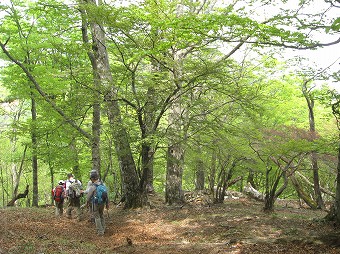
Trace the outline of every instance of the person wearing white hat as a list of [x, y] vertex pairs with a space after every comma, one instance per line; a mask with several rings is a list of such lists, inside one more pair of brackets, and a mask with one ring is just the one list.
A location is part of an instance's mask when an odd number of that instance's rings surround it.
[[68, 206], [66, 210], [66, 214], [67, 218], [72, 218], [72, 213], [73, 209], [75, 209], [77, 213], [77, 217], [78, 221], [81, 221], [82, 217], [82, 212], [80, 206], [80, 199], [83, 191], [82, 190], [82, 184], [80, 180], [74, 178], [74, 175], [71, 173], [67, 174], [68, 180], [66, 180], [66, 186], [65, 190], [68, 200]]
[[59, 184], [52, 190], [53, 198], [53, 199], [55, 203], [56, 211], [55, 209], [55, 214], [57, 217], [61, 217], [63, 213], [63, 209], [65, 194], [64, 182], [65, 181], [61, 180], [57, 183]]

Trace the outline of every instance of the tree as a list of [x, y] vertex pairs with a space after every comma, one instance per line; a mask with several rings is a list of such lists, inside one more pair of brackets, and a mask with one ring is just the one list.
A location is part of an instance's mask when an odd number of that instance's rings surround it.
[[[87, 43], [87, 23], [84, 25], [84, 18], [89, 24], [91, 29], [92, 43], [92, 48], [93, 52], [89, 52], [89, 57], [92, 65], [94, 76], [94, 83], [98, 82], [96, 86], [101, 88], [101, 90], [104, 95], [104, 105], [106, 108], [114, 139], [118, 158], [120, 163], [123, 181], [124, 193], [126, 197], [125, 206], [127, 208], [131, 208], [143, 206], [146, 202], [146, 197], [143, 190], [140, 191], [138, 177], [136, 173], [136, 168], [130, 146], [127, 132], [121, 118], [120, 107], [117, 100], [117, 88], [114, 86], [112, 74], [110, 70], [109, 57], [106, 47], [104, 28], [92, 15], [90, 8], [85, 11], [88, 16], [85, 17], [85, 13], [83, 11], [83, 23], [82, 27], [84, 42]], [[85, 1], [85, 3], [89, 3], [88, 7], [97, 6], [96, 1]], [[98, 7], [102, 4], [99, 0]], [[87, 18], [91, 18], [88, 21]]]
[[[329, 212], [325, 218], [325, 219], [329, 221], [333, 221], [337, 224], [339, 224], [340, 222], [340, 143], [338, 139], [337, 159], [336, 178], [336, 188], [335, 199], [333, 204]], [[334, 102], [332, 102], [332, 111], [334, 116], [336, 120], [338, 130], [340, 131], [340, 103], [339, 94], [336, 92], [331, 92], [332, 97], [334, 98]], [[334, 76], [338, 77], [337, 75]]]
[[[311, 153], [311, 158], [313, 174], [314, 183], [315, 199], [316, 199], [318, 208], [325, 208], [320, 188], [319, 175], [319, 170], [318, 165], [317, 154], [314, 150]], [[312, 137], [316, 138], [317, 133], [316, 132], [315, 122], [314, 109], [314, 99], [312, 94], [311, 93], [311, 89], [308, 89], [307, 85], [308, 81], [305, 81], [302, 87], [302, 91], [305, 98], [308, 106], [310, 131], [312, 136]]]

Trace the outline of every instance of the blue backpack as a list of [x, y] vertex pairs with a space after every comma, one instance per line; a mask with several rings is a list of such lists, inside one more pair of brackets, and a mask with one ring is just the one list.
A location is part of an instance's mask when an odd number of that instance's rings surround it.
[[100, 185], [95, 184], [96, 188], [96, 190], [92, 198], [92, 202], [95, 204], [103, 204], [107, 202], [108, 200], [108, 198], [107, 189], [105, 185], [101, 183], [102, 184], [98, 184]]

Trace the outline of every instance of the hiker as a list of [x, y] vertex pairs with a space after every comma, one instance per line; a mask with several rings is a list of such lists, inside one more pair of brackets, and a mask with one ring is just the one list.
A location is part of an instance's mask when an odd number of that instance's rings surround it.
[[63, 209], [65, 194], [64, 182], [65, 181], [61, 180], [57, 183], [59, 184], [52, 190], [53, 199], [55, 203], [56, 211], [55, 209], [55, 214], [57, 217], [61, 217], [63, 213]]
[[[90, 171], [90, 179], [87, 184], [87, 188], [86, 189], [83, 193], [87, 195], [93, 183], [92, 184], [91, 178], [91, 174], [97, 174], [99, 175], [97, 170], [94, 169]], [[88, 206], [89, 214], [90, 212], [90, 217], [88, 221], [92, 223], [95, 223], [94, 214], [93, 216], [92, 206], [90, 206], [92, 205]]]
[[99, 176], [98, 172], [94, 171], [91, 171], [90, 175], [90, 179], [92, 183], [87, 193], [87, 199], [86, 197], [87, 205], [92, 207], [93, 216], [94, 216], [97, 233], [99, 235], [104, 235], [105, 231], [105, 225], [104, 210], [105, 206], [108, 210], [109, 208], [109, 202], [108, 193], [105, 185], [99, 180]]
[[75, 209], [77, 213], [77, 218], [79, 222], [81, 219], [82, 214], [80, 206], [80, 199], [83, 192], [82, 189], [82, 184], [80, 180], [74, 178], [74, 175], [71, 173], [67, 174], [68, 180], [66, 180], [66, 194], [68, 201], [68, 206], [66, 212], [67, 218], [71, 218], [72, 216], [72, 210]]

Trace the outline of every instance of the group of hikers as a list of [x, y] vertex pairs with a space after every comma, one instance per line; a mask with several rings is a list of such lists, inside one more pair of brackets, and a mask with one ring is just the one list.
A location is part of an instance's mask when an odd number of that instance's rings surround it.
[[[67, 174], [67, 181], [61, 180], [59, 181], [57, 186], [52, 190], [52, 193], [55, 204], [56, 210], [55, 212], [58, 217], [63, 216], [64, 204], [67, 205], [66, 212], [66, 218], [72, 218], [72, 212], [74, 208], [76, 210], [78, 222], [82, 220], [82, 207], [85, 206], [89, 209], [91, 215], [90, 220], [95, 223], [98, 236], [99, 235], [104, 235], [105, 231], [105, 227], [104, 210], [105, 208], [109, 209], [109, 203], [108, 192], [106, 187], [99, 178], [99, 173], [95, 170], [90, 170], [90, 179], [85, 190], [82, 188], [82, 184], [80, 180], [76, 179], [72, 173]], [[81, 196], [86, 196], [85, 204], [81, 206]]]

